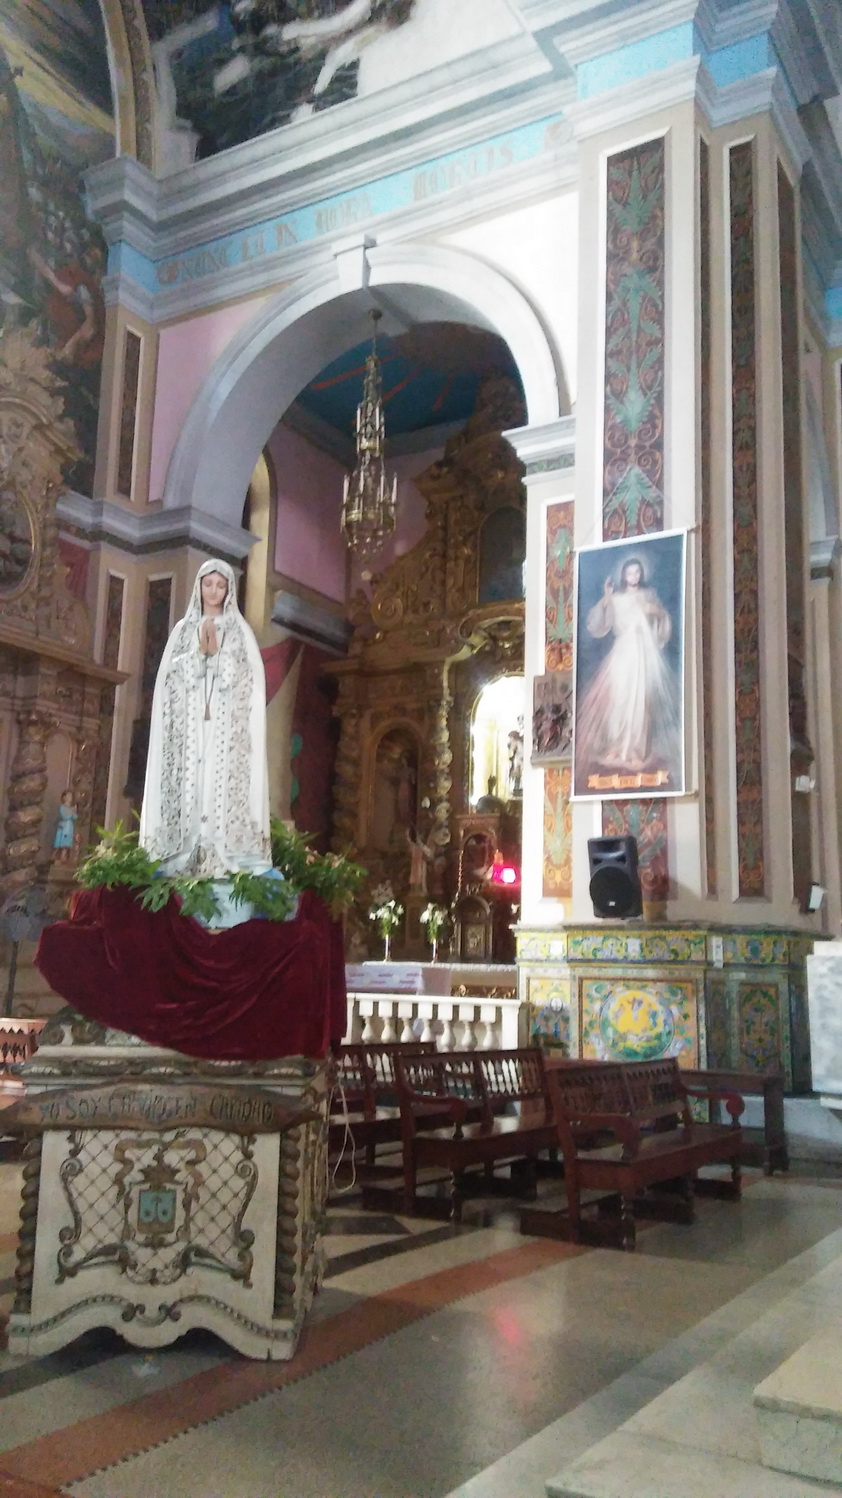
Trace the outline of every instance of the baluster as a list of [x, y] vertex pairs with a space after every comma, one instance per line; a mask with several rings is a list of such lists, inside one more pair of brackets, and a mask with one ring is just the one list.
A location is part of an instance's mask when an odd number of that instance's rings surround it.
[[436, 1038], [432, 1027], [432, 1023], [434, 1012], [434, 1005], [431, 1003], [419, 1003], [418, 1008], [418, 1014], [424, 1023], [420, 1040], [425, 1043], [433, 1042]]
[[413, 1027], [413, 1012], [414, 1006], [405, 1002], [398, 1005], [398, 1015], [402, 1022], [402, 1027], [400, 1037], [401, 1043], [405, 1044], [413, 1042], [415, 1038]]
[[369, 1000], [360, 1001], [360, 1013], [364, 1021], [361, 1039], [366, 1044], [376, 1042], [378, 1038], [376, 1029], [373, 1022], [375, 1009], [374, 1003]]
[[438, 1016], [443, 1026], [442, 1033], [438, 1043], [438, 1050], [448, 1052], [455, 1050], [455, 1036], [452, 1023], [454, 1007], [452, 1004], [440, 1004]]
[[380, 1039], [382, 1043], [392, 1043], [397, 1039], [394, 1023], [394, 1001], [382, 1001], [378, 1004], [378, 1008], [382, 1022]]
[[477, 1047], [477, 1038], [474, 1026], [476, 1010], [474, 1004], [459, 1004], [458, 1009], [458, 1017], [463, 1026], [463, 1032], [460, 1049], [467, 1051], [474, 1051]]

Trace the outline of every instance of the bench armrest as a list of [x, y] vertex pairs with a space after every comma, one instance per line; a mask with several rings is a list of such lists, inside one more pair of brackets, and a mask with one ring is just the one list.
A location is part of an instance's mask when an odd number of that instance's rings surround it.
[[710, 1090], [685, 1084], [685, 1091], [689, 1097], [711, 1101], [724, 1102], [731, 1117], [732, 1126], [737, 1126], [737, 1121], [745, 1110], [745, 1099], [739, 1094], [729, 1090]]

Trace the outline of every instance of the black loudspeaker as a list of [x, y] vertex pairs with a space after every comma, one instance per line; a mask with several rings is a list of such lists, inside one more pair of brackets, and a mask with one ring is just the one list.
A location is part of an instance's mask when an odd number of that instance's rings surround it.
[[589, 866], [591, 875], [589, 889], [595, 916], [608, 919], [623, 919], [640, 916], [642, 912], [641, 888], [638, 870], [638, 851], [636, 839], [630, 836], [618, 837], [601, 837], [588, 839]]

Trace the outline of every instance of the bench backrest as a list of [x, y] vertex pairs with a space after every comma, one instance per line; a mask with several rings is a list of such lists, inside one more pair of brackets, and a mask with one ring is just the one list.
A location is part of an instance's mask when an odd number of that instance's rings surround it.
[[548, 1112], [549, 1102], [542, 1051], [535, 1047], [474, 1052], [475, 1065], [478, 1071], [481, 1087], [492, 1111], [498, 1112], [509, 1103], [540, 1103]]
[[685, 1088], [676, 1058], [664, 1058], [656, 1060], [622, 1063], [623, 1076], [629, 1099], [629, 1113], [643, 1126], [672, 1127], [680, 1118], [686, 1125], [692, 1122]]
[[689, 1127], [692, 1123], [686, 1093], [677, 1062], [673, 1057], [654, 1061], [622, 1062], [567, 1061], [551, 1069], [548, 1076], [553, 1112], [560, 1130], [580, 1136], [588, 1131], [587, 1118], [595, 1113], [631, 1117], [645, 1127], [663, 1128], [673, 1126], [679, 1120]]

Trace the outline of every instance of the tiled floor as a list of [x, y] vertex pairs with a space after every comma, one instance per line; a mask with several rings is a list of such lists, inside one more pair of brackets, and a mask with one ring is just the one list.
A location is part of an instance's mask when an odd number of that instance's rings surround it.
[[[30, 1498], [59, 1493], [95, 1498], [540, 1498], [546, 1494], [615, 1498], [808, 1498], [829, 1488], [760, 1469], [751, 1397], [753, 1386], [842, 1308], [842, 1175], [811, 1163], [785, 1178], [754, 1178], [740, 1205], [703, 1199], [695, 1226], [652, 1225], [642, 1231], [635, 1256], [521, 1237], [511, 1206], [469, 1203], [463, 1228], [453, 1230], [439, 1221], [363, 1213], [356, 1196], [338, 1198], [330, 1216], [328, 1277], [295, 1359], [289, 1365], [247, 1362], [208, 1335], [192, 1333], [170, 1349], [146, 1355], [109, 1333], [91, 1333], [53, 1357], [27, 1361], [0, 1352], [0, 1498]], [[0, 1313], [10, 1307], [19, 1170], [0, 1165]]]

